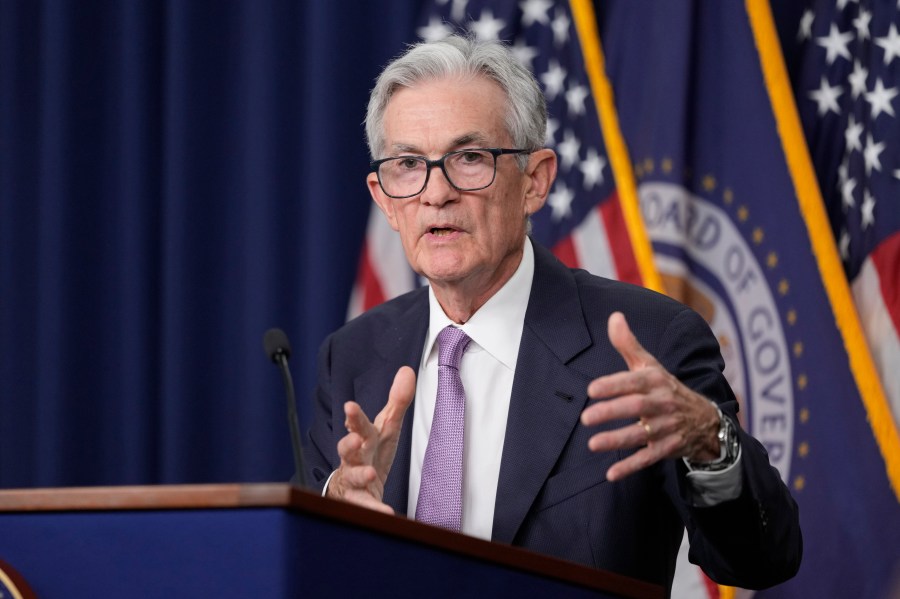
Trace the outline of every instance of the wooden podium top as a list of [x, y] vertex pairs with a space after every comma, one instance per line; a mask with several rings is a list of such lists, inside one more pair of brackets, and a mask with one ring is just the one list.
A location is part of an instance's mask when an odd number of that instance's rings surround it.
[[1, 490], [0, 495], [0, 513], [207, 509], [282, 508], [342, 522], [513, 568], [532, 572], [597, 590], [640, 599], [654, 599], [666, 596], [662, 587], [610, 572], [602, 571], [504, 544], [494, 543], [427, 525], [402, 517], [387, 515], [346, 503], [327, 499], [287, 484], [220, 484]]

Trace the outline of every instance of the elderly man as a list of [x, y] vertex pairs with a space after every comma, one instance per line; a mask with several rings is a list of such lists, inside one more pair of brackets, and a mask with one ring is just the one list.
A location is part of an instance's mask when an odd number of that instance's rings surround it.
[[502, 44], [455, 38], [414, 46], [383, 70], [372, 93], [365, 124], [373, 163], [367, 182], [372, 197], [401, 239], [409, 264], [430, 284], [367, 312], [329, 337], [321, 348], [314, 423], [310, 431], [310, 477], [326, 495], [485, 538], [516, 545], [653, 582], [670, 589], [684, 526], [691, 542], [690, 557], [718, 582], [752, 588], [768, 587], [795, 575], [802, 550], [797, 508], [762, 447], [736, 424], [737, 403], [721, 372], [722, 360], [714, 337], [697, 313], [659, 294], [569, 269], [527, 237], [529, 217], [544, 205], [558, 167], [554, 151], [545, 148], [546, 105], [538, 84]]

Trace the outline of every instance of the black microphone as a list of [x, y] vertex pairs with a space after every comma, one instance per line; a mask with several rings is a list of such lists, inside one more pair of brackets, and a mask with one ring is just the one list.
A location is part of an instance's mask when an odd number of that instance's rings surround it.
[[288, 423], [290, 429], [295, 467], [296, 471], [294, 479], [298, 482], [301, 487], [306, 488], [306, 481], [304, 463], [296, 408], [294, 388], [287, 361], [291, 353], [291, 348], [287, 336], [281, 329], [273, 328], [265, 332], [263, 343], [266, 354], [270, 359], [279, 366], [281, 372], [286, 395]]

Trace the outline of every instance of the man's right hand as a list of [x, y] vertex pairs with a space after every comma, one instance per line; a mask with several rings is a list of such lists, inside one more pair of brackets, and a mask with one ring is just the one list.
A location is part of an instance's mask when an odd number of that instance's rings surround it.
[[403, 418], [415, 395], [416, 375], [409, 366], [399, 368], [392, 385], [387, 403], [372, 423], [356, 402], [344, 403], [345, 423], [348, 433], [338, 444], [338, 452], [342, 463], [329, 481], [326, 495], [386, 513], [395, 513], [391, 507], [383, 503], [384, 484], [391, 467], [396, 451]]

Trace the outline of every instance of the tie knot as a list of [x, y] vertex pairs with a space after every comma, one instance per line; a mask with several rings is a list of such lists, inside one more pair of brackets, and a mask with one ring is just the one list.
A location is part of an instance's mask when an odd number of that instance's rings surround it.
[[447, 326], [438, 334], [439, 356], [439, 366], [449, 366], [458, 370], [462, 356], [471, 340], [461, 329], [451, 326]]

